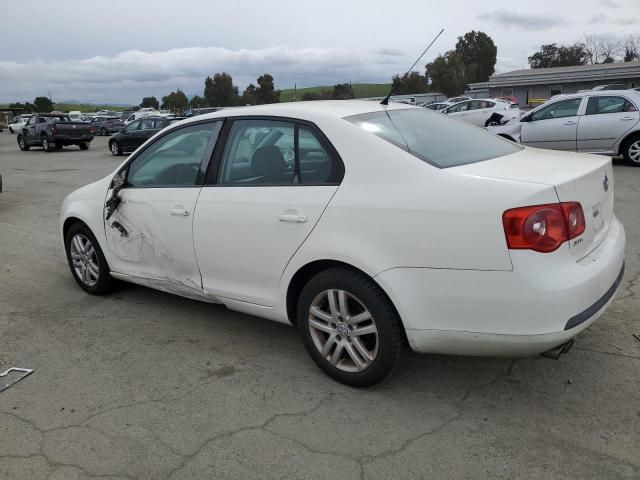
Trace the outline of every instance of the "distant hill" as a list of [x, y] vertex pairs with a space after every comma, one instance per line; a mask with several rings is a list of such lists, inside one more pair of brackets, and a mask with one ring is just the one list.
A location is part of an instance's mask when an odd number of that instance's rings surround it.
[[[352, 84], [353, 89], [356, 98], [363, 98], [384, 96], [388, 94], [391, 84], [361, 83], [357, 84]], [[280, 98], [281, 102], [287, 102], [294, 101], [294, 92], [297, 100], [301, 100], [304, 93], [318, 93], [325, 89], [333, 89], [333, 85], [330, 86], [320, 86], [300, 88], [294, 91], [294, 89], [287, 89], [281, 90], [281, 94]]]

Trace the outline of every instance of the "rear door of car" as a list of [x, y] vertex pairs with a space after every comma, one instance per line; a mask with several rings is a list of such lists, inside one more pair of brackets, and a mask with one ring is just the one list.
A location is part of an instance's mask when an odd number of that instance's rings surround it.
[[467, 120], [467, 117], [471, 108], [471, 101], [463, 101], [452, 106], [443, 111], [444, 113], [458, 119]]
[[522, 123], [521, 132], [521, 144], [541, 148], [571, 151], [576, 151], [577, 139], [577, 129], [583, 97], [572, 98], [554, 101], [529, 114]]
[[312, 231], [338, 187], [343, 175], [344, 168], [338, 154], [317, 127], [302, 121], [273, 117], [241, 117], [227, 120], [205, 184], [198, 199], [194, 221], [194, 245], [206, 295], [233, 299], [265, 306], [277, 304], [279, 280], [288, 262]]
[[588, 98], [585, 115], [581, 116], [579, 121], [577, 139], [577, 150], [588, 152], [613, 152], [617, 141], [620, 139], [640, 121], [640, 114], [637, 106], [629, 99], [621, 95], [595, 95]]

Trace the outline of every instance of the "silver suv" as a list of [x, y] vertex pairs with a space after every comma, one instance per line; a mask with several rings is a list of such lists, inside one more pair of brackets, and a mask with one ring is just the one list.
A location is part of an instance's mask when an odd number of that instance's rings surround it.
[[523, 116], [499, 125], [486, 127], [489, 131], [524, 145], [541, 148], [602, 154], [614, 156], [623, 155], [627, 162], [640, 168], [640, 92], [633, 90], [608, 90], [606, 91], [591, 91], [557, 96]]

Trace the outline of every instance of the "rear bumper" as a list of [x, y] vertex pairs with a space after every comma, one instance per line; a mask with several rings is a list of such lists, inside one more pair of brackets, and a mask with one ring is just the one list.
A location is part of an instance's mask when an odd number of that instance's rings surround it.
[[500, 355], [515, 356], [541, 353], [569, 340], [586, 328], [601, 315], [610, 303], [621, 282], [624, 261], [625, 235], [623, 226], [614, 216], [604, 241], [592, 252], [579, 262], [554, 260], [552, 255], [520, 251], [514, 258], [514, 271], [491, 271], [407, 268], [391, 269], [375, 277], [390, 296], [402, 319], [411, 348], [419, 352], [473, 355]]
[[92, 141], [94, 137], [93, 134], [89, 134], [78, 136], [72, 136], [64, 134], [58, 134], [51, 138], [51, 142], [58, 143], [71, 144], [84, 143], [88, 143]]

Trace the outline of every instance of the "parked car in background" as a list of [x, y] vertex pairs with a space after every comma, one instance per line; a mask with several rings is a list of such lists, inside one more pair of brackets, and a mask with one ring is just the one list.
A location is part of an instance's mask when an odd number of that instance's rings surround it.
[[422, 353], [523, 356], [547, 352], [557, 356], [571, 347], [574, 338], [604, 312], [621, 284], [624, 271], [625, 232], [615, 215], [612, 161], [604, 157], [543, 152], [500, 139], [479, 128], [422, 108], [355, 100], [264, 105], [217, 112], [178, 123], [161, 132], [107, 176], [72, 193], [62, 203], [59, 226], [71, 274], [82, 290], [95, 295], [110, 293], [118, 279], [201, 300], [225, 304], [228, 308], [297, 326], [305, 348], [318, 367], [337, 381], [361, 387], [380, 382], [396, 365], [406, 345]]
[[120, 117], [114, 116], [108, 117], [102, 116], [98, 116], [91, 120], [91, 125], [93, 126], [95, 134], [105, 136], [110, 135], [114, 133], [120, 132], [123, 127], [124, 127], [124, 123]]
[[424, 107], [430, 109], [430, 110], [439, 111], [444, 109], [454, 104], [447, 102], [436, 102], [430, 104], [424, 105]]
[[472, 100], [472, 98], [467, 96], [459, 96], [457, 97], [453, 97], [446, 100], [448, 102], [452, 104], [468, 100]]
[[144, 108], [133, 113], [128, 117], [124, 120], [124, 124], [127, 125], [135, 120], [152, 116], [161, 116], [160, 112], [153, 109]]
[[494, 99], [473, 99], [460, 102], [440, 110], [441, 113], [463, 120], [478, 126], [485, 126], [514, 118], [517, 118], [523, 114], [518, 110], [511, 109], [511, 103], [499, 101]]
[[519, 103], [517, 98], [513, 96], [503, 96], [501, 97], [496, 97], [495, 99], [497, 100], [506, 102], [511, 104], [511, 108], [514, 108], [514, 104], [516, 109], [517, 108], [519, 107]]
[[70, 111], [68, 115], [71, 120], [74, 121], [84, 121], [86, 117], [82, 112], [78, 111]]
[[183, 119], [184, 117], [169, 118], [157, 116], [153, 116], [135, 120], [126, 125], [117, 133], [113, 135], [108, 144], [109, 149], [114, 157], [132, 152], [159, 131], [171, 124]]
[[640, 167], [640, 93], [630, 90], [607, 91], [592, 91], [559, 96], [521, 117], [502, 124], [488, 127], [489, 131], [521, 144], [540, 148], [593, 153], [608, 155], [623, 155], [629, 164]]
[[32, 115], [28, 114], [21, 115], [15, 116], [12, 120], [8, 125], [8, 129], [10, 133], [16, 133], [20, 131], [24, 126]]
[[626, 86], [623, 84], [608, 84], [604, 85], [601, 85], [597, 86], [592, 89], [594, 91], [601, 91], [606, 90], [604, 91], [613, 90], [625, 90]]
[[67, 114], [34, 114], [20, 131], [17, 137], [17, 141], [20, 149], [24, 151], [29, 150], [33, 146], [41, 146], [45, 151], [50, 152], [54, 150], [61, 150], [64, 146], [77, 145], [82, 150], [87, 150], [93, 138], [93, 130], [91, 125], [85, 122], [73, 122]]

